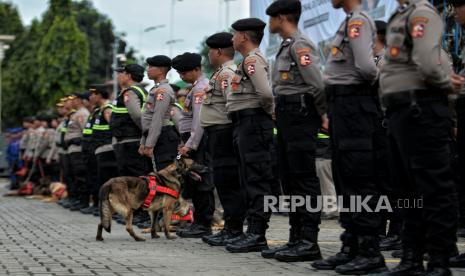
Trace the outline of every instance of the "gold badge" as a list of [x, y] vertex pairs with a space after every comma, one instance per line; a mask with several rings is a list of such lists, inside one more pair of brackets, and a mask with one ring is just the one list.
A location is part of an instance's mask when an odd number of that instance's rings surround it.
[[289, 77], [288, 72], [282, 72], [281, 75], [282, 80], [288, 80]]
[[331, 52], [331, 53], [333, 56], [337, 55], [338, 51], [338, 48], [336, 47], [332, 47]]
[[396, 57], [398, 56], [400, 51], [399, 47], [393, 46], [391, 46], [390, 49], [390, 54], [392, 57]]

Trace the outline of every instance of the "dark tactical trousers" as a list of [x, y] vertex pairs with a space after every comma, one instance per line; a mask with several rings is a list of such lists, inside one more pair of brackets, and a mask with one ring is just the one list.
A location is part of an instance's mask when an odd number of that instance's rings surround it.
[[86, 177], [86, 167], [84, 161], [82, 152], [75, 152], [68, 154], [69, 158], [70, 171], [72, 175], [72, 181], [71, 181], [73, 188], [73, 193], [75, 194], [75, 198], [79, 199], [83, 203], [88, 203], [89, 199], [89, 193], [86, 192], [87, 188]]
[[164, 126], [160, 135], [154, 148], [154, 159], [156, 164], [156, 168], [158, 171], [163, 169], [173, 163], [177, 155], [178, 151], [178, 147], [180, 143], [180, 138], [174, 126]]
[[[86, 167], [86, 194], [91, 195], [94, 195], [92, 191], [93, 191], [95, 186], [98, 186], [97, 167], [97, 162], [96, 157], [94, 152], [96, 147], [94, 143], [86, 141], [82, 141], [81, 145], [82, 147], [82, 153], [83, 161]], [[97, 197], [93, 196], [94, 204], [98, 205]]]
[[94, 155], [96, 160], [97, 168], [97, 182], [93, 186], [91, 193], [98, 204], [100, 187], [106, 182], [110, 179], [118, 176], [118, 170], [115, 156], [114, 151], [105, 151], [107, 152], [102, 152], [98, 154]]
[[276, 179], [273, 174], [272, 170], [274, 157], [273, 154], [275, 151], [273, 145], [273, 132], [274, 124], [270, 116], [264, 112], [261, 107], [256, 109], [247, 109], [231, 113], [231, 118], [234, 125], [233, 137], [234, 147], [239, 165], [239, 170], [241, 181], [241, 187], [246, 193], [246, 205], [248, 218], [252, 225], [257, 225], [257, 229], [249, 229], [252, 231], [265, 232], [271, 213], [264, 211], [264, 196], [272, 195], [272, 187], [276, 185]]
[[[299, 94], [290, 96], [278, 96], [276, 103], [276, 117], [278, 133], [278, 162], [281, 184], [285, 195], [296, 196], [310, 196], [312, 207], [315, 208], [317, 204], [317, 196], [321, 196], [320, 184], [316, 172], [315, 162], [316, 142], [317, 134], [321, 124], [321, 117], [317, 112], [314, 105], [313, 100], [310, 95]], [[293, 228], [300, 229], [304, 227], [313, 231], [315, 236], [319, 230], [320, 218], [321, 212], [310, 212], [306, 210], [306, 206], [296, 208], [296, 212], [289, 212], [289, 223]], [[301, 100], [301, 95], [304, 96]]]
[[[455, 249], [456, 236], [457, 208], [455, 193], [455, 185], [450, 165], [450, 144], [452, 123], [447, 105], [447, 99], [440, 100], [429, 97], [421, 98], [417, 94], [418, 106], [414, 109], [409, 103], [401, 105], [390, 104], [387, 111], [388, 125], [388, 135], [390, 146], [391, 157], [395, 165], [392, 172], [396, 182], [402, 190], [399, 197], [411, 199], [423, 198], [423, 208], [416, 208], [402, 209], [404, 224], [402, 239], [405, 247], [414, 249], [421, 254], [426, 250], [431, 256], [430, 264], [434, 266], [434, 262], [439, 262], [441, 266], [447, 265], [450, 252]], [[438, 96], [441, 91], [434, 91]]]
[[233, 127], [230, 123], [229, 125], [218, 125], [207, 127], [204, 134], [207, 140], [207, 152], [209, 156], [209, 164], [211, 165], [213, 182], [215, 184], [218, 194], [220, 200], [224, 210], [225, 227], [232, 229], [237, 229], [242, 230], [243, 223], [246, 212], [245, 191], [240, 188], [240, 180], [237, 161], [234, 150], [233, 141]]
[[[184, 189], [182, 194], [184, 198], [191, 199], [194, 207], [194, 222], [198, 224], [210, 227], [211, 225], [215, 208], [214, 193], [214, 185], [211, 180], [211, 173], [201, 173], [202, 179], [201, 181], [196, 181], [189, 177], [185, 179]], [[189, 153], [189, 157], [193, 159], [197, 163], [206, 166], [208, 166], [205, 143], [205, 138], [204, 136], [199, 144], [198, 149]], [[184, 143], [186, 143], [190, 137], [190, 133], [182, 133], [181, 138]]]
[[116, 144], [113, 146], [115, 155], [117, 162], [119, 176], [142, 176], [146, 175], [152, 171], [152, 167], [148, 161], [146, 157], [140, 155], [138, 152], [140, 144], [137, 140], [136, 142], [131, 142]]
[[68, 154], [60, 153], [59, 156], [60, 167], [63, 178], [63, 182], [66, 184], [68, 193], [70, 198], [74, 198], [74, 192], [72, 191], [73, 187], [72, 179], [71, 177], [72, 175], [70, 171], [70, 163], [69, 156]]
[[458, 157], [458, 164], [457, 168], [458, 174], [458, 183], [457, 188], [459, 207], [459, 221], [458, 226], [461, 228], [465, 228], [465, 165], [465, 97], [461, 95], [456, 101], [457, 125], [457, 136], [456, 141]]
[[[372, 196], [367, 205], [374, 211], [378, 202], [380, 187], [375, 168], [376, 125], [380, 117], [377, 100], [372, 94], [371, 87], [359, 85], [331, 86], [326, 87], [329, 102], [329, 116], [332, 153], [332, 166], [336, 192], [343, 197], [345, 209], [350, 206], [349, 196]], [[363, 208], [361, 212], [340, 212], [340, 224], [349, 234], [364, 236], [377, 236], [380, 225], [380, 213], [366, 212]]]

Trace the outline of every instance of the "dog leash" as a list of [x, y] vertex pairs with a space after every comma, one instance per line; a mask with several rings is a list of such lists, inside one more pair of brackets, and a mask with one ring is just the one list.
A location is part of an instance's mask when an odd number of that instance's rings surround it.
[[151, 160], [153, 168], [153, 170], [156, 174], [157, 170], [157, 169], [154, 155], [152, 155]]

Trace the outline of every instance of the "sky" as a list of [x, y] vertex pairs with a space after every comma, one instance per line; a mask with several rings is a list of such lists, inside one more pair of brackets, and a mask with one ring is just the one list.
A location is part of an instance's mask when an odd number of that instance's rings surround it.
[[[216, 32], [225, 30], [237, 19], [249, 17], [249, 0], [93, 0], [94, 6], [102, 13], [107, 15], [113, 22], [116, 32], [126, 33], [125, 38], [129, 45], [139, 50], [139, 54], [145, 57], [161, 54], [170, 55], [170, 50], [166, 42], [171, 39], [170, 30], [172, 25], [173, 40], [183, 40], [172, 45], [172, 56], [188, 51], [193, 52], [198, 51], [199, 45], [204, 38]], [[24, 24], [28, 25], [33, 18], [40, 18], [47, 8], [48, 0], [8, 0], [18, 7], [21, 16]], [[147, 28], [161, 25], [165, 26], [146, 33], [142, 31]], [[174, 24], [170, 25], [171, 9], [174, 2]], [[227, 6], [229, 6], [229, 22], [227, 22]]]

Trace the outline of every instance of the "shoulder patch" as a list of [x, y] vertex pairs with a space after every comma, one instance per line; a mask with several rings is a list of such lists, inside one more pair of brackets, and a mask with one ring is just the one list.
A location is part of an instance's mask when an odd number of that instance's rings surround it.
[[167, 90], [167, 89], [160, 87], [155, 90], [155, 94], [162, 94], [166, 92]]
[[257, 59], [254, 57], [248, 57], [244, 60], [244, 64], [247, 65], [256, 63]]
[[309, 48], [300, 48], [296, 49], [297, 56], [298, 55], [300, 56], [311, 53], [311, 49]]
[[348, 34], [351, 39], [354, 39], [360, 36], [361, 32], [361, 27], [363, 26], [364, 22], [363, 20], [353, 20], [348, 22], [348, 30], [349, 34]]
[[204, 92], [198, 92], [193, 95], [194, 97], [194, 103], [197, 104], [201, 104], [205, 94]]

